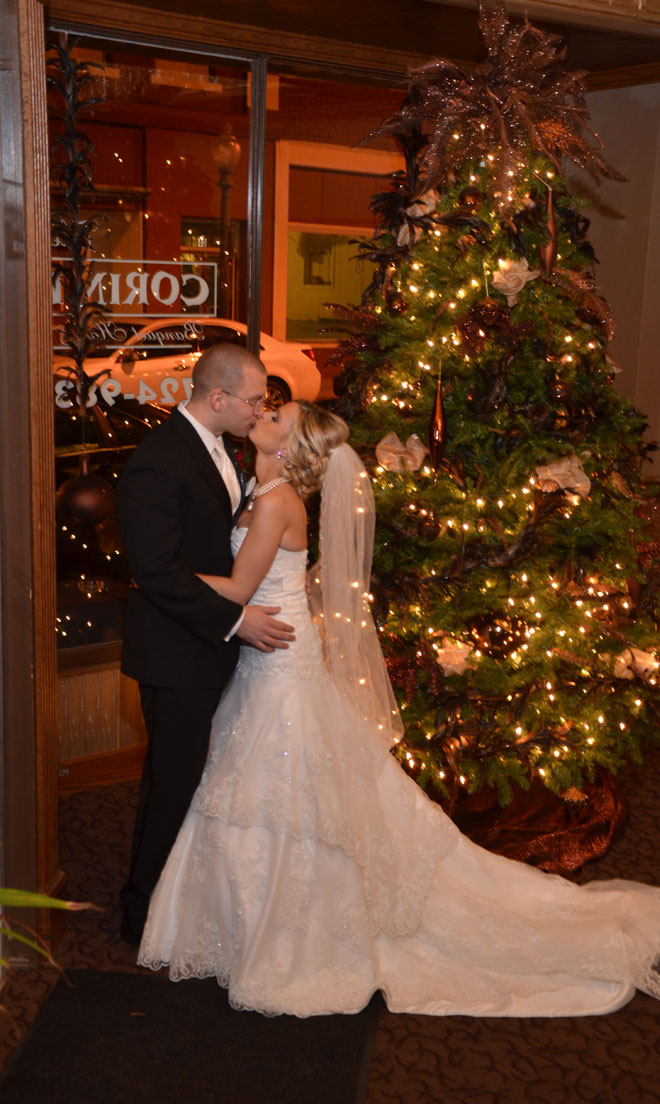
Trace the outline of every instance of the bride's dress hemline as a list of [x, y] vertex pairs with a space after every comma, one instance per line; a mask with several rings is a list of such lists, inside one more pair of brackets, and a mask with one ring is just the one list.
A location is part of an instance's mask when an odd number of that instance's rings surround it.
[[374, 729], [339, 692], [322, 665], [319, 638], [306, 610], [304, 553], [280, 553], [254, 600], [282, 607], [281, 616], [296, 626], [296, 643], [289, 649], [267, 654], [243, 647], [237, 671], [217, 708], [207, 768], [152, 899], [138, 962], [155, 970], [167, 966], [173, 979], [216, 977], [235, 1008], [299, 1016], [360, 1012], [380, 990], [391, 1011], [466, 1016], [571, 1016], [604, 1014], [623, 1006], [638, 989], [660, 998], [660, 889], [624, 881], [590, 883], [583, 887], [490, 853], [471, 843], [396, 763]]
[[[486, 943], [481, 945], [481, 966], [474, 965], [472, 949], [461, 953], [460, 938], [442, 956], [434, 945], [433, 934], [422, 928], [404, 938], [332, 928], [333, 915], [324, 911], [325, 942], [306, 923], [292, 924], [292, 915], [300, 906], [300, 897], [286, 894], [260, 932], [247, 917], [248, 944], [232, 943], [227, 956], [219, 939], [217, 913], [185, 907], [190, 887], [179, 891], [165, 881], [162, 892], [177, 895], [195, 938], [180, 938], [187, 925], [169, 908], [158, 907], [165, 927], [150, 925], [140, 951], [139, 964], [156, 970], [168, 967], [170, 979], [213, 978], [228, 992], [229, 1003], [234, 1009], [255, 1011], [270, 1016], [284, 1014], [300, 1017], [361, 1012], [379, 990], [391, 1012], [447, 1016], [543, 1017], [597, 1015], [615, 1011], [632, 999], [636, 986], [629, 980], [609, 980], [605, 977], [572, 977], [564, 971], [576, 963], [556, 961], [547, 975], [517, 953], [515, 937], [508, 940], [508, 973], [494, 971]], [[287, 851], [300, 863], [299, 849], [312, 844], [261, 828], [245, 829], [212, 821], [204, 826], [217, 841], [221, 828], [231, 850], [256, 857], [269, 843], [275, 867], [287, 862]], [[359, 864], [341, 851], [312, 841], [316, 865], [334, 885], [351, 882], [350, 873], [360, 882]], [[592, 918], [602, 911], [604, 895], [619, 906], [630, 897], [630, 882], [624, 890], [579, 888], [557, 878], [556, 882], [569, 888], [569, 896], [582, 895]], [[482, 851], [462, 839], [449, 871], [444, 871], [449, 890], [473, 849], [479, 861]], [[250, 896], [242, 893], [231, 903], [231, 887], [226, 886], [227, 911], [244, 919]], [[626, 961], [625, 947], [616, 932], [608, 953], [611, 961]], [[548, 877], [517, 863], [523, 876]], [[305, 953], [311, 943], [314, 947], [312, 959], [306, 964]], [[319, 953], [324, 945], [332, 957], [327, 961]], [[318, 910], [309, 918], [312, 927], [319, 922]], [[600, 972], [606, 974], [608, 956], [605, 952]], [[614, 923], [611, 915], [603, 920], [605, 930]], [[243, 837], [243, 848], [237, 847], [235, 835]], [[184, 868], [191, 856], [181, 856]], [[276, 898], [283, 883], [278, 877]], [[574, 957], [567, 946], [566, 959]], [[639, 886], [642, 896], [648, 887]]]

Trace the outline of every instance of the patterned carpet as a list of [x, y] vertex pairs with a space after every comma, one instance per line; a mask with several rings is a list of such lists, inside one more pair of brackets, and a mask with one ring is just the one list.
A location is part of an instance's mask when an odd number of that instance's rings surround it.
[[[381, 1013], [365, 1104], [417, 1104], [421, 1101], [443, 1104], [656, 1104], [660, 1101], [660, 1006], [640, 993], [624, 1010], [605, 1018], [507, 1020], [452, 1017], [447, 1019]], [[104, 912], [73, 914], [57, 957], [63, 968], [136, 972], [135, 952], [119, 940], [118, 892], [125, 871], [138, 784], [123, 783], [69, 796], [61, 803], [61, 864], [67, 874], [71, 898], [94, 900]], [[640, 772], [629, 768], [624, 777], [631, 808], [631, 822], [625, 834], [605, 858], [586, 869], [584, 880], [623, 876], [660, 885], [660, 750], [652, 751]], [[28, 1029], [58, 978], [55, 970], [45, 966], [15, 973], [7, 981], [0, 996], [9, 1016], [0, 1027], [0, 1061], [3, 1065]]]

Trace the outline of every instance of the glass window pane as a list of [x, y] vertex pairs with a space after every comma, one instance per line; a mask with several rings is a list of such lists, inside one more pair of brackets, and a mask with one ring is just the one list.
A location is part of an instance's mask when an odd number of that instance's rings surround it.
[[78, 97], [95, 99], [71, 124], [92, 146], [76, 142], [73, 153], [86, 153], [94, 192], [86, 189], [75, 213], [75, 226], [89, 225], [89, 241], [78, 258], [88, 276], [84, 305], [101, 307], [91, 327], [78, 317], [78, 337], [82, 334], [87, 411], [81, 416], [70, 372], [75, 367], [69, 323], [76, 313], [66, 272], [72, 272], [76, 251], [67, 205], [73, 200], [61, 167], [72, 158], [66, 140], [63, 97], [51, 86], [49, 103], [52, 156], [52, 209], [60, 228], [52, 251], [57, 269], [53, 292], [53, 351], [55, 374], [56, 471], [59, 490], [58, 533], [59, 645], [69, 647], [121, 639], [122, 608], [130, 580], [115, 518], [79, 514], [81, 478], [98, 477], [115, 488], [128, 455], [158, 421], [190, 394], [192, 369], [203, 349], [216, 341], [246, 342], [247, 298], [247, 195], [251, 114], [249, 102], [250, 63], [188, 55], [82, 38], [71, 48], [74, 61], [89, 65], [91, 78]]
[[264, 274], [262, 288], [262, 329], [290, 345], [303, 343], [311, 352], [320, 375], [320, 397], [332, 397], [332, 380], [325, 370], [325, 362], [336, 341], [332, 304], [358, 304], [373, 276], [373, 267], [358, 256], [358, 243], [373, 236], [374, 222], [369, 199], [384, 186], [386, 175], [404, 166], [392, 139], [359, 144], [399, 107], [404, 94], [401, 88], [337, 78], [320, 79], [295, 72], [272, 70], [269, 76], [266, 135], [266, 178], [273, 181], [264, 203]]
[[241, 331], [235, 328], [224, 325], [214, 325], [206, 324], [203, 328], [203, 332], [200, 338], [200, 347], [202, 350], [218, 343], [226, 343], [239, 345], [245, 347], [247, 340], [247, 334], [245, 330]]

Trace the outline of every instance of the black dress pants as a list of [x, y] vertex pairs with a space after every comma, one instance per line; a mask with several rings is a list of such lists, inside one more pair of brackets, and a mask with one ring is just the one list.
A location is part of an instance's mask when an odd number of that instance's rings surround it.
[[223, 686], [210, 688], [177, 688], [145, 686], [140, 684], [141, 703], [148, 735], [148, 742], [134, 830], [130, 873], [120, 898], [123, 911], [122, 936], [132, 943], [138, 943], [146, 920], [150, 898], [200, 780], [207, 757], [212, 720]]

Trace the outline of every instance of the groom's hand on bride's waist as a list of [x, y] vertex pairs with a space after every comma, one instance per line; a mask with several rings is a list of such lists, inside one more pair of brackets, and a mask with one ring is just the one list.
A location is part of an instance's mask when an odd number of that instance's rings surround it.
[[236, 634], [242, 641], [255, 647], [260, 650], [268, 652], [278, 648], [288, 648], [290, 642], [295, 640], [294, 628], [286, 623], [275, 619], [274, 615], [280, 612], [281, 607], [270, 607], [258, 605], [245, 606], [244, 615]]

